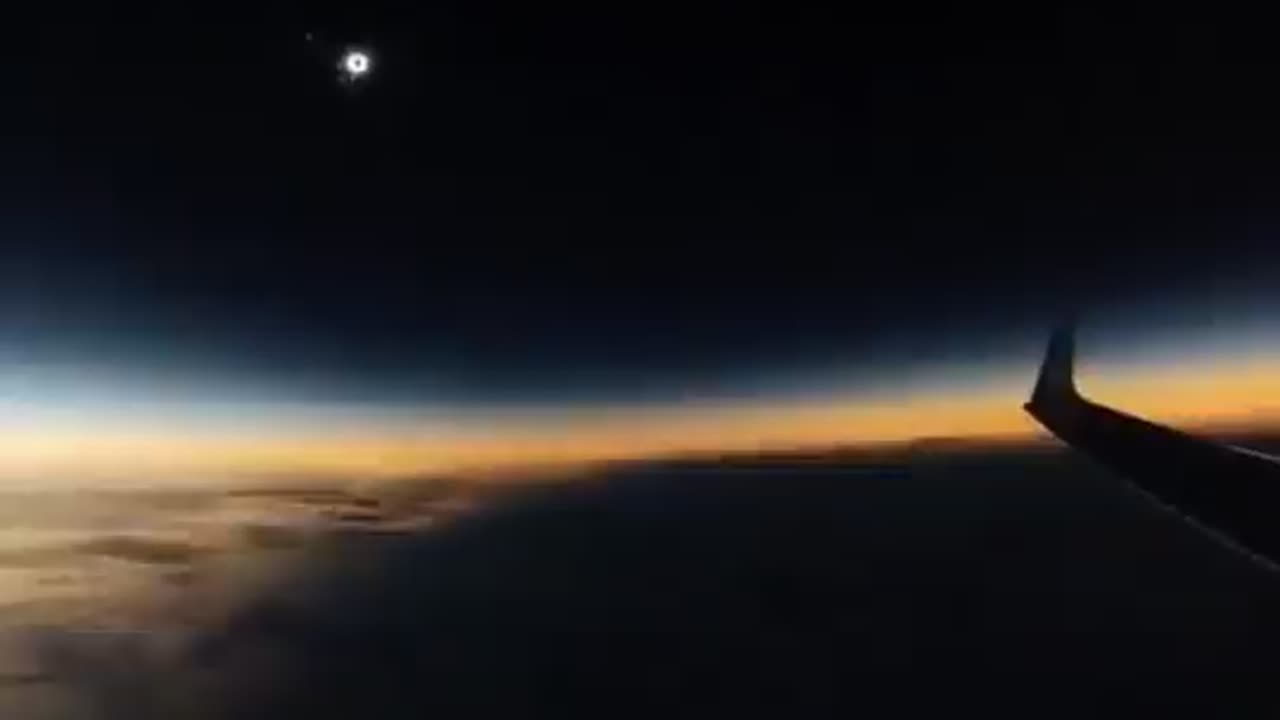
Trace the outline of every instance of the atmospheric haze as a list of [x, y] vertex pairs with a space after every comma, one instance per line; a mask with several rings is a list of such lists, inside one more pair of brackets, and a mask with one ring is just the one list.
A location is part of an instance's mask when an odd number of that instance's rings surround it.
[[[60, 382], [60, 393], [43, 393], [37, 374], [11, 393], [0, 426], [0, 477], [8, 487], [216, 485], [343, 478], [375, 481], [442, 472], [466, 472], [658, 457], [673, 454], [811, 448], [901, 442], [923, 437], [1030, 439], [1040, 432], [1019, 410], [1036, 367], [1033, 347], [1012, 360], [991, 357], [884, 379], [876, 387], [859, 389], [858, 383], [827, 379], [828, 387], [803, 393], [700, 398], [695, 394], [678, 402], [456, 407], [409, 406], [237, 399], [229, 392], [221, 401], [198, 393], [152, 399], [144, 383], [135, 382], [128, 396], [83, 383]], [[1192, 332], [1181, 342], [1182, 354], [1155, 358], [1114, 357], [1118, 343], [1083, 345], [1082, 388], [1145, 416], [1195, 429], [1268, 430], [1280, 416], [1280, 354], [1255, 347], [1248, 352], [1208, 352]], [[97, 373], [95, 380], [109, 386], [110, 374]]]

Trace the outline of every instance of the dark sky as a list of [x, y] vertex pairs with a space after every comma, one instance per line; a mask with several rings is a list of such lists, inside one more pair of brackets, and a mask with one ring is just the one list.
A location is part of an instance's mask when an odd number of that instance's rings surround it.
[[[640, 397], [696, 390], [732, 393], [736, 383], [845, 363], [871, 371], [916, 362], [930, 350], [1022, 338], [1070, 306], [1094, 311], [1155, 296], [1160, 302], [1253, 293], [1274, 284], [1279, 109], [1267, 37], [1211, 18], [965, 9], [853, 15], [792, 5], [519, 2], [481, 1], [307, 9], [198, 3], [142, 12], [102, 7], [29, 22], [11, 38], [0, 137], [3, 332], [10, 355], [89, 357], [148, 366], [197, 367], [390, 399], [431, 395], [471, 399]], [[348, 41], [373, 49], [377, 72], [358, 92], [339, 85], [332, 65]]]

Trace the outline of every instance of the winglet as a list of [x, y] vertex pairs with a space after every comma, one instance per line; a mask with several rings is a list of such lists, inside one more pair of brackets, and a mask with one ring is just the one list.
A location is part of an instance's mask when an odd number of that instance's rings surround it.
[[1138, 489], [1161, 504], [1175, 510], [1229, 544], [1280, 568], [1280, 528], [1274, 523], [1275, 511], [1280, 505], [1280, 459], [1199, 438], [1083, 398], [1077, 392], [1073, 378], [1074, 323], [1066, 323], [1053, 332], [1032, 394], [1024, 409], [1058, 439], [1127, 478]]
[[1028, 407], [1042, 407], [1078, 397], [1074, 381], [1075, 330], [1074, 322], [1068, 321], [1057, 327], [1051, 336]]

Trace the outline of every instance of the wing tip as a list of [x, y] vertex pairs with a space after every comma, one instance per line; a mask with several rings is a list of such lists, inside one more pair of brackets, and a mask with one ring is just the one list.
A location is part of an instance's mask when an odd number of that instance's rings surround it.
[[1074, 375], [1076, 317], [1068, 316], [1056, 325], [1049, 339], [1032, 394], [1028, 402], [1023, 405], [1025, 409], [1030, 410], [1060, 401], [1078, 398]]

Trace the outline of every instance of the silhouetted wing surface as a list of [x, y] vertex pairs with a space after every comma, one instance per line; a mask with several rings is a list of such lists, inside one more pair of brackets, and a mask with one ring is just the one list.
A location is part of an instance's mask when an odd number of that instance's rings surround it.
[[1280, 458], [1207, 440], [1127, 414], [1085, 399], [1076, 390], [1073, 377], [1074, 355], [1073, 327], [1059, 328], [1052, 337], [1031, 398], [1023, 407], [1058, 438], [1130, 479], [1141, 490], [1250, 553], [1264, 556], [1274, 564], [1280, 559]]

